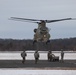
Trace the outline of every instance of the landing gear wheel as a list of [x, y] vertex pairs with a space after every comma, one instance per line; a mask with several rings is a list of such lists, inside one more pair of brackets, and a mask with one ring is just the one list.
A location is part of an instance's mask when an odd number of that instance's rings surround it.
[[33, 43], [34, 44], [38, 41], [34, 40]]
[[50, 41], [49, 39], [46, 43], [46, 44], [50, 43]]

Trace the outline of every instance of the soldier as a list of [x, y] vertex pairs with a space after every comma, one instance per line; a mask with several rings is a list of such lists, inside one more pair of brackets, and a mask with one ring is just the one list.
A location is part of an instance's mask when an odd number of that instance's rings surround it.
[[39, 59], [39, 55], [38, 51], [35, 51], [34, 55], [35, 59], [35, 65]]
[[25, 51], [24, 50], [21, 54], [22, 59], [23, 58], [22, 62], [24, 65], [25, 59], [25, 58], [27, 55]]
[[64, 54], [63, 49], [61, 52], [61, 62], [63, 62]]
[[52, 58], [52, 53], [49, 49], [48, 54], [48, 62], [50, 60], [51, 62]]

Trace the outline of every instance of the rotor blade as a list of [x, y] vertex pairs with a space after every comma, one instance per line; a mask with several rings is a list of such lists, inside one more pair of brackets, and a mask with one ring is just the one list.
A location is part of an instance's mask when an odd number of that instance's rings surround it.
[[31, 19], [21, 18], [15, 17], [11, 17], [10, 19], [15, 20], [22, 20], [33, 21], [42, 21], [40, 20], [35, 19]]
[[71, 20], [76, 20], [76, 18], [66, 18], [64, 19], [53, 20], [46, 20], [46, 23], [58, 22], [59, 21]]
[[33, 23], [37, 23], [37, 24], [41, 22], [35, 22], [28, 20], [16, 19], [12, 17], [8, 20], [20, 21], [25, 22]]
[[72, 18], [72, 20], [76, 20], [76, 18]]

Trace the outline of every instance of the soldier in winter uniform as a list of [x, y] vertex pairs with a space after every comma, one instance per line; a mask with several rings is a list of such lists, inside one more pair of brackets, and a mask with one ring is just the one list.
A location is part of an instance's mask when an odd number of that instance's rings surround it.
[[48, 56], [48, 61], [51, 61], [52, 59], [52, 53], [49, 49], [48, 53], [47, 58]]
[[39, 55], [38, 51], [35, 51], [34, 55], [35, 59], [35, 62], [36, 64], [39, 59]]
[[61, 62], [63, 62], [64, 54], [63, 49], [61, 52]]
[[22, 62], [24, 65], [24, 63], [26, 59], [25, 58], [27, 55], [25, 51], [24, 50], [21, 54], [22, 59], [23, 58]]

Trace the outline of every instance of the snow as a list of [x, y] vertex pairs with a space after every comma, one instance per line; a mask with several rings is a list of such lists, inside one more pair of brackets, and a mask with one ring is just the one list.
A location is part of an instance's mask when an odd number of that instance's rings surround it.
[[19, 70], [17, 69], [18, 70], [11, 69], [13, 70], [7, 69], [8, 70], [4, 69], [0, 69], [0, 74], [3, 75], [76, 75], [76, 70]]

